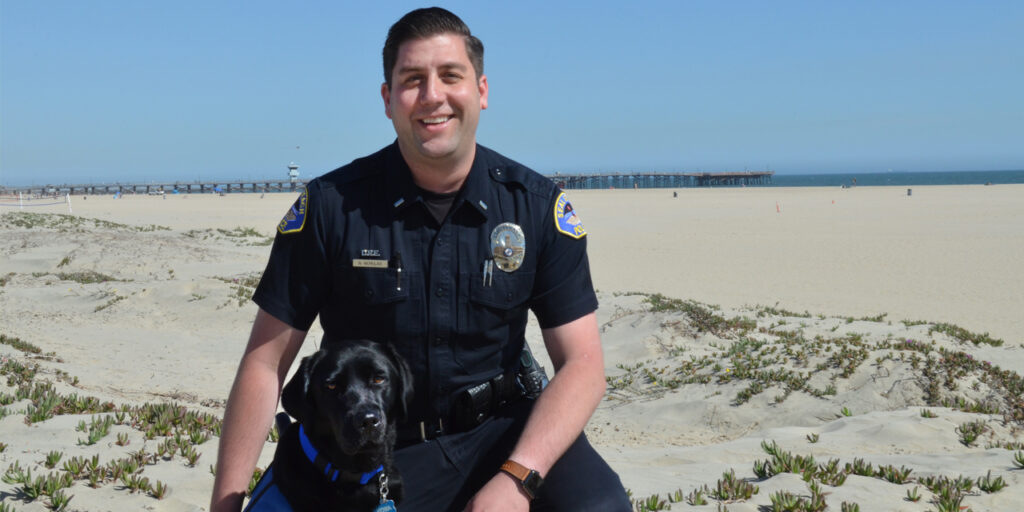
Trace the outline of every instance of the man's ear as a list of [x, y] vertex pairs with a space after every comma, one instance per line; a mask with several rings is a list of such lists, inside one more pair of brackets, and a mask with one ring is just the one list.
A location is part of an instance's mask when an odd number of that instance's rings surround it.
[[307, 423], [315, 415], [315, 405], [309, 391], [310, 381], [317, 362], [324, 356], [322, 350], [314, 354], [303, 358], [298, 369], [291, 379], [285, 386], [282, 392], [281, 399], [282, 406], [286, 412], [300, 423]]
[[381, 86], [381, 95], [384, 102], [385, 108], [385, 112], [386, 116], [390, 119], [392, 118], [390, 104], [390, 89], [386, 81]]
[[488, 94], [489, 88], [486, 75], [482, 75], [478, 80], [478, 86], [480, 97], [480, 106], [481, 110], [487, 109], [488, 105]]

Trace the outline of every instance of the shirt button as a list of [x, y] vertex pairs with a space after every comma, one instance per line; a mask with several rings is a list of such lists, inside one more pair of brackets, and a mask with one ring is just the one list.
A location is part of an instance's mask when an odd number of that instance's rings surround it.
[[444, 294], [444, 289], [440, 287], [438, 288], [437, 288], [435, 293], [437, 297], [442, 297]]
[[372, 297], [374, 294], [373, 290], [369, 289], [368, 289], [366, 290], [365, 290], [364, 294], [366, 298], [372, 298]]
[[434, 345], [437, 346], [442, 346], [444, 343], [444, 338], [440, 336], [436, 336], [434, 341]]
[[512, 292], [508, 292], [506, 296], [507, 301], [511, 302], [513, 299], [513, 294]]

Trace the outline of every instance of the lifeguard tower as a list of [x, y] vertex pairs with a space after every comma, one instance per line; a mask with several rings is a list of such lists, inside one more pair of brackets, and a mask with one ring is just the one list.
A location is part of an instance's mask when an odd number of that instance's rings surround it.
[[288, 175], [291, 183], [297, 182], [299, 177], [299, 171], [298, 173], [299, 166], [291, 162], [287, 167], [289, 171]]

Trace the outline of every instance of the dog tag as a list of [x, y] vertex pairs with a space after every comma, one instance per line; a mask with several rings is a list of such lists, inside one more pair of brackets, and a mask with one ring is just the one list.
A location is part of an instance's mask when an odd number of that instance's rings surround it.
[[387, 500], [379, 505], [374, 509], [374, 512], [397, 512], [394, 502], [391, 500]]

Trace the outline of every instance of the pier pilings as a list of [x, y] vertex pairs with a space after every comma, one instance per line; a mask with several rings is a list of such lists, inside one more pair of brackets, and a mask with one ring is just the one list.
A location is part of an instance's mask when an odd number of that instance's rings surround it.
[[[42, 185], [19, 187], [0, 187], [0, 195], [16, 195], [20, 193], [28, 197], [60, 195], [163, 194], [180, 194], [280, 192], [298, 192], [309, 180], [285, 180], [252, 180], [127, 183], [105, 183]], [[632, 172], [567, 174], [557, 173], [548, 177], [563, 189], [677, 188], [760, 185], [772, 184], [773, 171], [759, 172], [723, 172], [719, 173], [703, 172], [688, 173], [682, 172]]]

